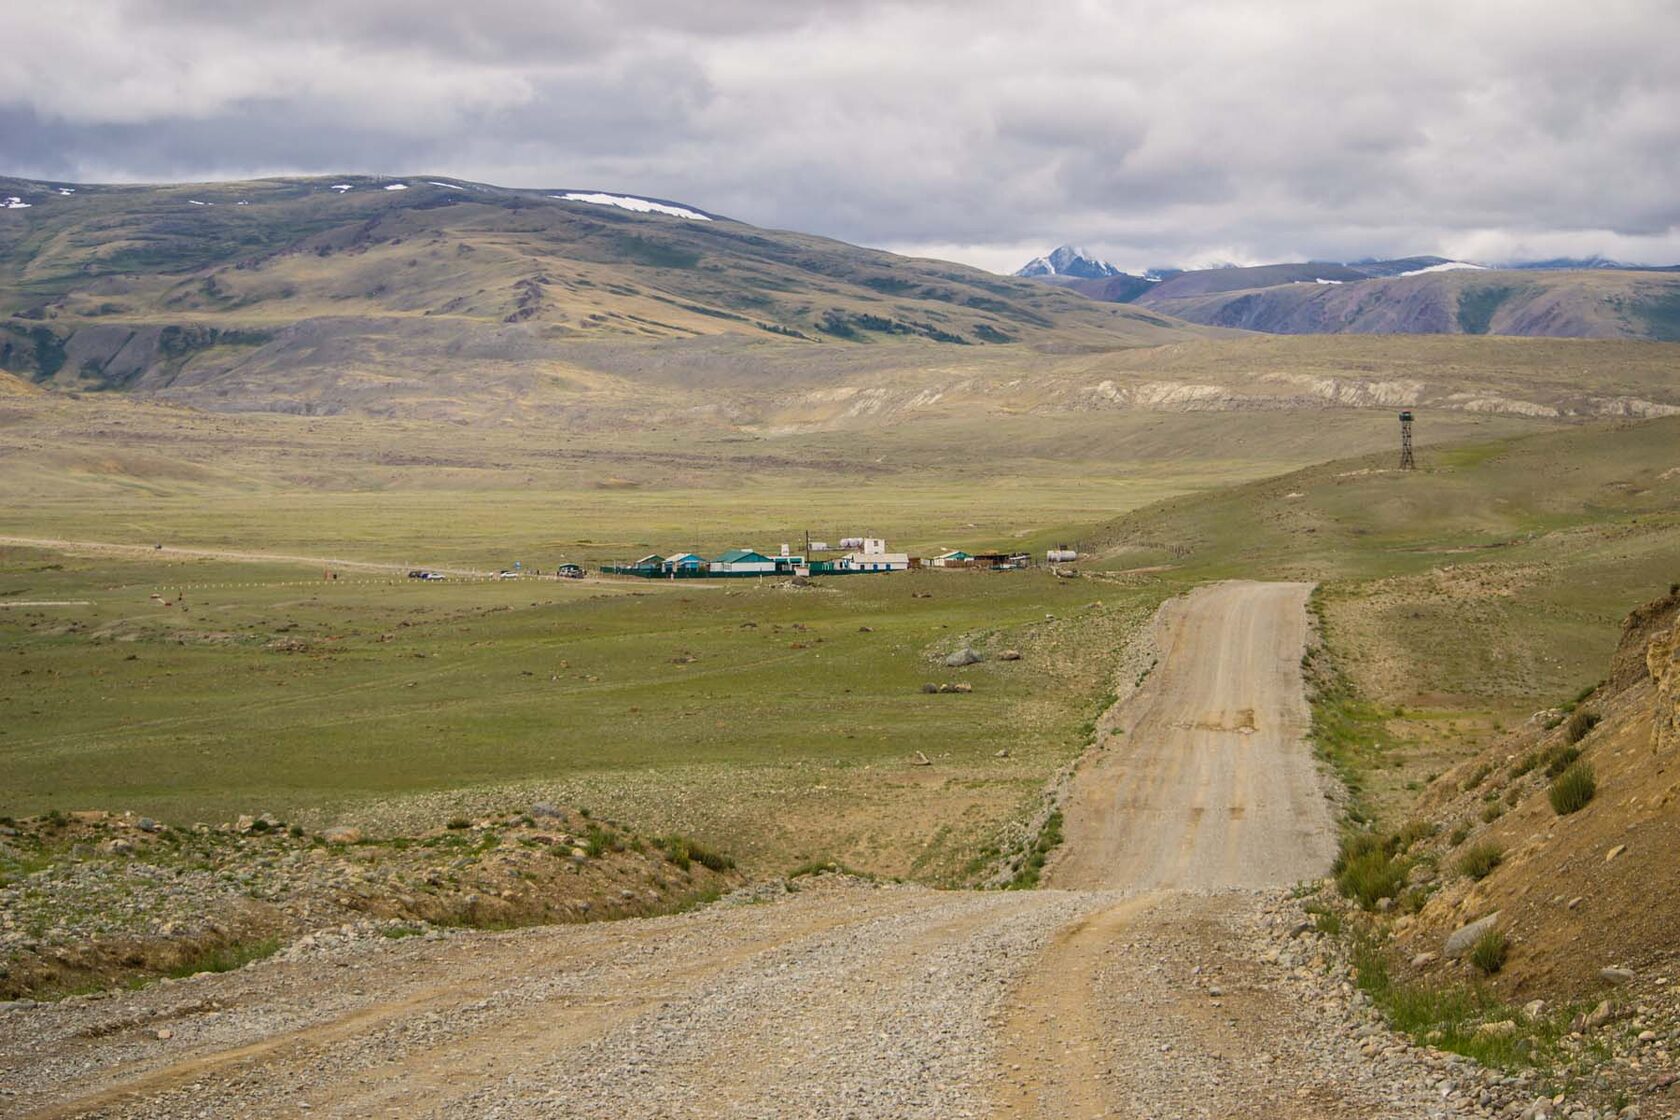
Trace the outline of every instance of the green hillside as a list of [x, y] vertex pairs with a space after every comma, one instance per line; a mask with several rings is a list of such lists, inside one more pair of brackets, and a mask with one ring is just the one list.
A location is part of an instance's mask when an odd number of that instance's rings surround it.
[[556, 191], [514, 190], [419, 177], [392, 182], [353, 176], [167, 186], [73, 186], [0, 178], [0, 192], [27, 200], [27, 207], [0, 211], [0, 368], [61, 388], [155, 391], [179, 387], [213, 398], [233, 374], [247, 393], [252, 375], [271, 378], [272, 407], [285, 407], [288, 377], [329, 375], [346, 390], [315, 403], [326, 410], [369, 405], [357, 393], [388, 378], [426, 380], [470, 362], [479, 381], [532, 390], [583, 351], [720, 337], [772, 343], [805, 362], [799, 351], [918, 346], [957, 353], [1012, 344], [1104, 349], [1186, 339], [1206, 332], [1144, 309], [1100, 304], [1033, 283], [944, 262], [910, 259], [802, 234], [770, 231], [678, 206], [689, 217], [565, 199]]

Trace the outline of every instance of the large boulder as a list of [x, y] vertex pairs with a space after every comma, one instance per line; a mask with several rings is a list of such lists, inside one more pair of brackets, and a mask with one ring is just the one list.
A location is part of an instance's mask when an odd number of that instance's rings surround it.
[[1456, 930], [1446, 938], [1443, 948], [1443, 954], [1449, 958], [1457, 958], [1466, 954], [1481, 936], [1495, 928], [1501, 915], [1501, 911], [1495, 911]]
[[983, 656], [971, 647], [965, 647], [946, 657], [945, 662], [946, 667], [958, 668], [978, 663], [983, 660]]

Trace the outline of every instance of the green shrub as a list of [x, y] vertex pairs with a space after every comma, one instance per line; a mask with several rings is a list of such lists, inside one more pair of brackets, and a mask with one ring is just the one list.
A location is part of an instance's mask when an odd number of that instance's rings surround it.
[[1585, 807], [1596, 795], [1596, 778], [1590, 763], [1579, 761], [1572, 765], [1553, 780], [1548, 790], [1549, 801], [1559, 816], [1571, 814]]
[[1505, 810], [1504, 806], [1498, 803], [1494, 803], [1486, 806], [1481, 814], [1481, 818], [1484, 823], [1492, 823], [1501, 817]]
[[451, 830], [464, 830], [470, 827], [470, 821], [465, 817], [457, 816], [449, 819], [445, 827]]
[[1394, 851], [1399, 837], [1391, 837], [1386, 840], [1368, 832], [1354, 832], [1346, 835], [1333, 868], [1338, 888], [1344, 896], [1356, 900], [1363, 909], [1374, 909], [1382, 898], [1395, 898], [1404, 886], [1411, 861], [1395, 857]]
[[1508, 956], [1509, 944], [1506, 934], [1494, 928], [1482, 934], [1471, 947], [1468, 956], [1471, 963], [1485, 975], [1491, 975], [1500, 971]]
[[1459, 872], [1475, 880], [1482, 880], [1495, 869], [1503, 861], [1504, 851], [1499, 844], [1489, 841], [1480, 841], [1467, 849], [1459, 858], [1456, 865]]
[[1470, 834], [1472, 827], [1468, 824], [1459, 824], [1449, 836], [1449, 842], [1452, 847], [1456, 847], [1464, 842]]
[[1492, 773], [1493, 765], [1485, 763], [1479, 766], [1466, 777], [1461, 784], [1461, 789], [1467, 791], [1477, 787]]
[[1601, 717], [1598, 713], [1584, 709], [1579, 709], [1569, 719], [1566, 730], [1567, 740], [1572, 744], [1577, 743], [1587, 736], [1600, 721]]

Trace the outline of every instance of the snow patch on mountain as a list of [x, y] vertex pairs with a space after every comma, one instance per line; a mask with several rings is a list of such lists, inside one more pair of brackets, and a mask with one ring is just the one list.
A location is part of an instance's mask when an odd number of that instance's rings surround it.
[[1035, 258], [1016, 272], [1015, 276], [1028, 277], [1058, 276], [1097, 279], [1122, 275], [1121, 270], [1084, 249], [1073, 245], [1062, 245], [1046, 255]]
[[8, 196], [0, 206], [0, 208], [7, 209], [17, 209], [30, 208], [33, 204], [25, 202], [19, 196]]
[[386, 185], [384, 189], [387, 191], [399, 191], [408, 189], [408, 185], [405, 183], [394, 183]]
[[557, 200], [613, 206], [639, 213], [659, 213], [690, 220], [711, 221], [709, 216], [684, 207], [661, 203], [635, 197], [593, 192], [573, 192], [562, 195], [548, 196]]
[[1484, 270], [1485, 266], [1463, 261], [1451, 260], [1417, 269], [1402, 272], [1398, 274], [1403, 277], [1458, 270]]

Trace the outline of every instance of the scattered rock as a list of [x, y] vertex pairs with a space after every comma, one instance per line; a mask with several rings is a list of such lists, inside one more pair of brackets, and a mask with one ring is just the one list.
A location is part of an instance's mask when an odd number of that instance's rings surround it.
[[954, 668], [963, 667], [981, 662], [984, 657], [971, 647], [966, 647], [953, 653], [945, 658], [945, 666]]
[[1017, 661], [1022, 659], [1022, 654], [1017, 650], [1011, 649], [1007, 649], [998, 654], [998, 659], [1002, 661]]
[[1605, 859], [1606, 863], [1612, 861], [1622, 854], [1627, 850], [1627, 845], [1623, 844], [1618, 844], [1610, 849], [1606, 855]]
[[161, 827], [156, 821], [149, 817], [142, 817], [136, 822], [136, 826], [140, 831], [148, 833], [156, 833], [160, 831]]
[[925, 694], [937, 694], [940, 690], [939, 684], [928, 682], [921, 685], [921, 692]]
[[1613, 984], [1621, 985], [1631, 982], [1635, 977], [1634, 971], [1621, 967], [1612, 966], [1603, 968], [1599, 972], [1600, 978]]
[[343, 825], [337, 825], [327, 829], [322, 833], [322, 837], [327, 843], [342, 844], [348, 844], [359, 843], [364, 837], [363, 831], [353, 826]]
[[1412, 957], [1411, 962], [1412, 967], [1418, 969], [1423, 969], [1434, 963], [1438, 958], [1438, 954], [1426, 951], [1419, 953]]
[[1475, 1037], [1490, 1039], [1502, 1039], [1511, 1038], [1516, 1035], [1518, 1028], [1515, 1021], [1508, 1019], [1482, 1023], [1476, 1029], [1474, 1033]]
[[1542, 999], [1534, 999], [1523, 1006], [1522, 1013], [1524, 1018], [1529, 1021], [1537, 1021], [1544, 1015], [1546, 1008], [1546, 1001]]

